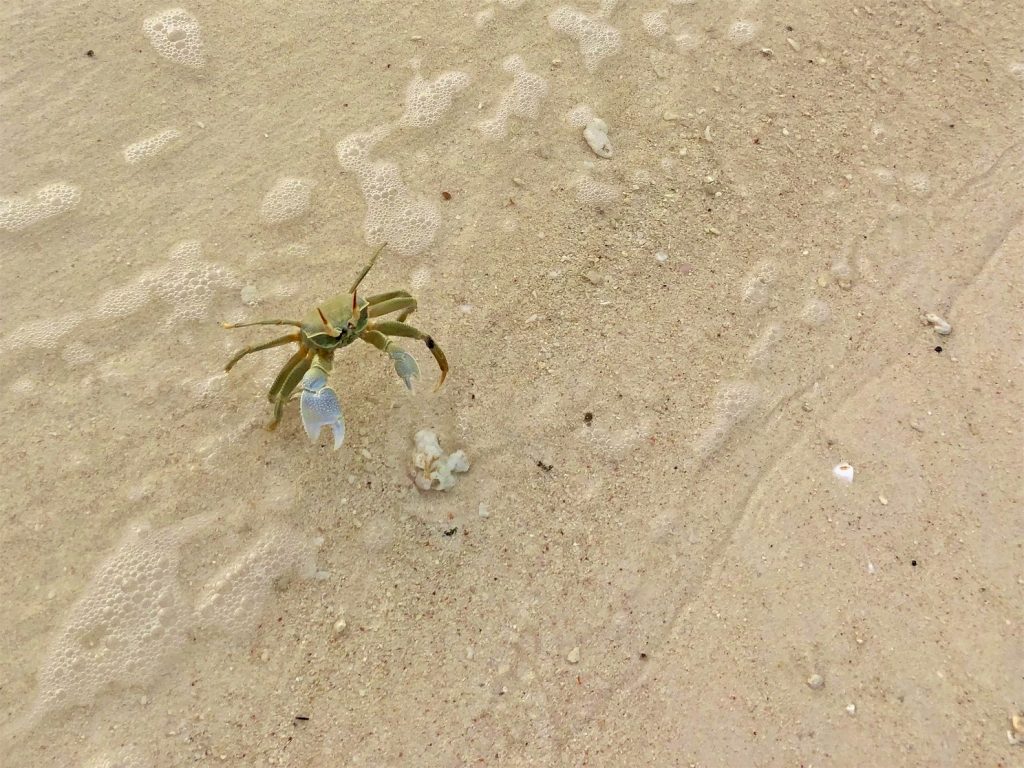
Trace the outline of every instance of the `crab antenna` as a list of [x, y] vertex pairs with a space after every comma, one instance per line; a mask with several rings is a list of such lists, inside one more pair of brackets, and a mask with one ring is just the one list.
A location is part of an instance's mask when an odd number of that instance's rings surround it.
[[336, 338], [341, 335], [341, 331], [333, 327], [319, 307], [317, 307], [317, 311], [321, 319], [328, 331], [331, 336]]
[[350, 293], [355, 297], [357, 288], [366, 275], [374, 265], [379, 255], [387, 245], [385, 241], [377, 250], [373, 255], [369, 263], [366, 265], [357, 278], [350, 289]]

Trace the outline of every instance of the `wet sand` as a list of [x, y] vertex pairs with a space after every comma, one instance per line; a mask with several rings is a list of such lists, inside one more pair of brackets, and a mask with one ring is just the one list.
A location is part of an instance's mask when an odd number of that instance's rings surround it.
[[[842, 8], [807, 2], [559, 5], [531, 2], [315, 5], [189, 4], [182, 13], [124, 3], [10, 4], [3, 8], [0, 371], [2, 434], [0, 701], [0, 763], [23, 766], [291, 765], [296, 766], [1016, 766], [1024, 757], [1023, 645], [1022, 376], [1024, 229], [1024, 12], [1007, 3], [912, 2]], [[401, 339], [423, 372], [411, 394], [381, 352], [361, 342], [338, 354], [332, 378], [348, 429], [343, 447], [306, 438], [295, 402], [272, 433], [266, 391], [291, 350], [268, 350], [222, 372], [233, 351], [280, 334], [275, 328], [224, 330], [218, 322], [300, 317], [349, 285], [381, 241], [389, 245], [363, 285], [368, 293], [411, 289], [420, 304], [409, 320], [444, 347], [452, 372], [435, 395], [436, 364], [422, 343]], [[450, 491], [420, 491], [412, 481], [413, 435], [427, 427], [473, 464]], [[599, 157], [582, 137], [593, 116], [606, 122], [612, 157]], [[947, 336], [923, 318], [931, 312], [952, 326]], [[844, 462], [854, 469], [849, 484], [832, 472]]]

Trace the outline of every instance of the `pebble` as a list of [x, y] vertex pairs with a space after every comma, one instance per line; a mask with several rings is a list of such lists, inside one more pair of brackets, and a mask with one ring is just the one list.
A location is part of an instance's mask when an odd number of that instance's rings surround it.
[[944, 336], [951, 334], [952, 328], [950, 324], [942, 317], [934, 313], [928, 313], [923, 318], [931, 325], [937, 334]]
[[664, 251], [659, 251], [655, 253], [655, 259], [660, 263], [665, 263], [668, 259], [668, 254]]
[[839, 480], [848, 484], [852, 483], [854, 478], [854, 468], [849, 463], [842, 463], [837, 465], [833, 469], [833, 474]]
[[822, 676], [818, 674], [813, 674], [806, 680], [807, 684], [811, 689], [816, 690], [821, 690], [824, 686], [824, 680]]
[[583, 130], [583, 136], [594, 153], [601, 158], [611, 158], [613, 153], [612, 147], [607, 135], [608, 126], [602, 119], [594, 117]]
[[581, 652], [579, 647], [575, 647], [568, 653], [567, 658], [568, 662], [572, 664], [576, 664], [580, 662], [581, 656]]
[[488, 518], [490, 515], [490, 511], [486, 503], [480, 503], [478, 509], [478, 513], [481, 518]]
[[669, 111], [665, 111], [662, 116], [663, 121], [672, 122], [676, 121], [680, 119], [679, 115], [673, 112]]
[[344, 618], [340, 618], [333, 624], [333, 632], [335, 636], [339, 636], [345, 632], [347, 628], [347, 623]]
[[851, 703], [846, 706], [846, 712], [852, 716], [856, 714], [856, 704]]
[[584, 274], [584, 278], [593, 285], [598, 286], [603, 285], [605, 281], [604, 276], [600, 273], [594, 270], [590, 270]]

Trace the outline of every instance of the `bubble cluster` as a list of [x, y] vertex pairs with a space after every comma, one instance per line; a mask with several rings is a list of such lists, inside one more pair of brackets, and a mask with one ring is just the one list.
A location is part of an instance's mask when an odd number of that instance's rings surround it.
[[64, 336], [79, 326], [83, 319], [81, 315], [75, 314], [66, 314], [30, 322], [23, 325], [6, 337], [0, 345], [0, 349], [15, 351], [26, 348], [44, 349], [52, 346]]
[[669, 31], [669, 27], [667, 17], [667, 10], [658, 10], [644, 13], [641, 18], [641, 22], [645, 32], [649, 37], [658, 38], [664, 36]]
[[194, 68], [201, 68], [205, 63], [199, 21], [187, 11], [181, 8], [175, 8], [162, 11], [143, 20], [143, 31], [157, 52], [162, 56], [177, 63]]
[[553, 11], [548, 18], [550, 27], [577, 40], [585, 68], [591, 72], [595, 71], [602, 61], [618, 51], [622, 43], [621, 32], [598, 17], [591, 17], [572, 7], [562, 6]]
[[315, 572], [315, 553], [318, 542], [307, 539], [295, 532], [282, 526], [271, 526], [250, 550], [236, 559], [207, 584], [196, 602], [197, 621], [204, 626], [214, 627], [234, 634], [248, 632], [259, 618], [261, 609], [279, 580], [291, 574], [310, 578]]
[[733, 44], [740, 45], [747, 43], [753, 38], [758, 30], [758, 25], [754, 22], [749, 20], [741, 19], [732, 23], [728, 29], [727, 33], [727, 37]]
[[548, 84], [545, 79], [526, 70], [524, 60], [519, 55], [511, 55], [503, 61], [503, 69], [513, 75], [513, 83], [506, 91], [494, 114], [489, 118], [477, 124], [483, 134], [493, 139], [501, 139], [507, 135], [509, 122], [513, 116], [528, 119], [536, 119], [540, 111], [540, 104], [548, 92]]
[[45, 219], [67, 212], [77, 205], [81, 197], [81, 190], [76, 186], [62, 182], [58, 182], [41, 188], [24, 199], [16, 197], [0, 198], [0, 230], [19, 231]]
[[742, 295], [742, 303], [751, 309], [760, 309], [769, 302], [771, 287], [776, 277], [777, 267], [775, 263], [770, 261], [762, 261], [751, 270], [746, 279]]
[[372, 246], [386, 243], [401, 255], [417, 255], [426, 250], [433, 241], [440, 226], [440, 215], [437, 207], [422, 197], [414, 194], [402, 180], [400, 169], [392, 163], [370, 159], [370, 152], [380, 137], [380, 131], [350, 135], [338, 143], [336, 150], [342, 168], [356, 174], [367, 208], [364, 223], [366, 241]]
[[173, 527], [156, 531], [141, 528], [129, 533], [113, 556], [100, 567], [83, 597], [72, 609], [65, 625], [39, 672], [39, 706], [45, 709], [86, 704], [110, 685], [141, 682], [157, 671], [171, 653], [184, 642], [190, 611], [177, 579], [181, 544], [203, 527], [198, 518], [193, 518]]
[[316, 183], [307, 179], [291, 177], [283, 177], [278, 179], [264, 197], [260, 206], [259, 217], [264, 224], [273, 226], [295, 220], [307, 214], [310, 210], [312, 193]]
[[693, 444], [694, 451], [701, 457], [707, 457], [721, 446], [738, 424], [747, 418], [762, 399], [761, 389], [753, 383], [742, 381], [735, 381], [720, 385], [715, 394], [712, 408], [713, 416], [711, 424], [698, 434]]
[[180, 137], [180, 132], [172, 127], [151, 136], [126, 146], [123, 151], [125, 161], [130, 164], [134, 164], [149, 158], [163, 151], [171, 142]]
[[748, 351], [747, 357], [753, 367], [759, 369], [764, 369], [769, 366], [775, 347], [782, 339], [785, 331], [781, 325], [773, 323], [767, 326]]
[[585, 104], [578, 104], [565, 116], [569, 123], [576, 127], [581, 129], [586, 127], [597, 115], [591, 107]]
[[831, 318], [831, 309], [827, 303], [819, 299], [809, 299], [802, 309], [800, 315], [801, 321], [808, 326], [813, 327], [819, 327], [825, 324]]
[[417, 71], [407, 88], [405, 102], [405, 111], [399, 122], [401, 126], [419, 128], [429, 126], [438, 122], [451, 107], [457, 94], [466, 88], [471, 80], [470, 75], [460, 71], [449, 71], [443, 73], [433, 80], [424, 79]]
[[577, 201], [585, 205], [595, 207], [606, 207], [616, 203], [621, 199], [622, 192], [619, 186], [612, 183], [599, 180], [587, 175], [581, 175], [574, 180], [572, 185], [575, 189]]
[[111, 290], [98, 302], [96, 316], [100, 318], [117, 318], [126, 316], [139, 310], [154, 296], [171, 305], [172, 312], [167, 322], [170, 326], [181, 321], [202, 319], [206, 314], [215, 289], [219, 287], [230, 287], [233, 283], [230, 273], [220, 266], [202, 261], [202, 246], [196, 241], [182, 241], [171, 250], [166, 264], [145, 272], [131, 284]]

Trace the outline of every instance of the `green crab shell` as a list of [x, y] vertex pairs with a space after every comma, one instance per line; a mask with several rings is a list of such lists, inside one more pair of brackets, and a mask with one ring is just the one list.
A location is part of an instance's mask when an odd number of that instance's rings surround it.
[[[322, 303], [304, 318], [301, 333], [303, 343], [315, 349], [331, 350], [351, 344], [365, 329], [369, 320], [367, 312], [368, 302], [361, 298], [357, 298], [357, 307], [358, 319], [353, 329], [349, 324], [352, 317], [352, 294], [342, 294]], [[335, 329], [342, 331], [342, 336], [334, 337], [327, 331], [320, 316], [320, 311]]]

